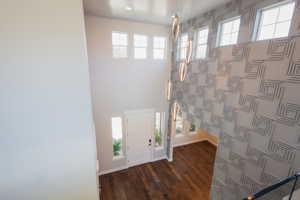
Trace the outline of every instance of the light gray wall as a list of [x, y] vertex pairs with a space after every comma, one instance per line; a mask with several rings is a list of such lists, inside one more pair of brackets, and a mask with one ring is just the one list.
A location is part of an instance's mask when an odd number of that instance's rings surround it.
[[32, 0], [22, 1], [10, 0], [1, 2], [0, 15], [0, 128], [0, 199], [7, 200], [94, 200], [98, 199], [96, 175], [96, 155], [90, 95], [88, 63], [84, 27], [84, 20], [81, 0], [50, 0], [46, 1]]
[[[100, 169], [102, 173], [112, 170], [126, 167], [126, 158], [113, 160], [111, 122], [111, 117], [118, 116], [123, 116], [124, 111], [128, 110], [153, 108], [157, 111], [163, 111], [167, 113], [168, 103], [165, 98], [165, 84], [169, 74], [168, 57], [163, 61], [152, 59], [152, 40], [153, 36], [165, 36], [168, 40], [168, 28], [163, 26], [139, 23], [121, 20], [102, 18], [91, 16], [86, 16], [86, 25], [88, 44], [88, 51], [91, 75], [92, 93], [93, 110], [97, 135], [97, 145]], [[111, 35], [112, 31], [128, 32], [128, 58], [124, 59], [112, 59], [112, 48]], [[133, 60], [133, 33], [148, 35], [148, 58], [145, 60]], [[165, 156], [164, 150], [159, 152], [155, 152], [155, 157]], [[126, 138], [124, 133], [123, 135], [124, 147], [126, 144]]]
[[[297, 0], [290, 35], [291, 37], [269, 41], [251, 42], [251, 35], [253, 30], [257, 9], [279, 2], [278, 0], [251, 1], [247, 0], [237, 0], [184, 23], [182, 27], [182, 32], [188, 32], [192, 38], [196, 30], [204, 26], [209, 26], [209, 52], [207, 60], [194, 60], [188, 67], [187, 79], [183, 82], [179, 82], [178, 70], [179, 64], [175, 61], [172, 70], [172, 80], [174, 84], [174, 95], [172, 101], [176, 101], [180, 104], [187, 119], [206, 131], [218, 137], [220, 141], [216, 157], [212, 190], [212, 200], [231, 200], [240, 199], [300, 170], [300, 145], [299, 141], [300, 105], [299, 65], [300, 57], [300, 4]], [[221, 20], [241, 15], [241, 24], [239, 38], [239, 45], [215, 48], [218, 24]], [[270, 199], [281, 199], [285, 193], [276, 193]]]

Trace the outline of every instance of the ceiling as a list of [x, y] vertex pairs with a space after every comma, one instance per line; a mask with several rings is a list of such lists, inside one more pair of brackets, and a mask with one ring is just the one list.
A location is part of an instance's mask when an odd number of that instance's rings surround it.
[[83, 0], [84, 4], [85, 13], [87, 14], [99, 16], [104, 17], [114, 18], [125, 19], [144, 22], [148, 23], [163, 24], [170, 24], [171, 20], [171, 16], [175, 13], [178, 13], [181, 18], [184, 21], [202, 13], [206, 12], [219, 6], [230, 1], [231, 0]]

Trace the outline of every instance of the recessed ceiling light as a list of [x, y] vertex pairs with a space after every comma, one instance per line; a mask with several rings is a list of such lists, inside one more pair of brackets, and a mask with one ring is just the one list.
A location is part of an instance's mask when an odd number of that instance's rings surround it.
[[127, 7], [126, 5], [125, 10], [130, 11], [132, 10], [132, 7], [128, 6]]

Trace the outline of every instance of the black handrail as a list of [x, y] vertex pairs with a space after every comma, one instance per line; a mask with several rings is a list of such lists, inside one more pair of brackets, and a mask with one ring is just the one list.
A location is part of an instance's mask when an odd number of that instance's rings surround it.
[[292, 176], [286, 178], [280, 181], [279, 182], [272, 185], [258, 192], [253, 195], [243, 199], [244, 200], [254, 200], [265, 195], [266, 194], [272, 191], [289, 182], [295, 180], [292, 188], [290, 193], [289, 194], [289, 200], [291, 200], [293, 194], [295, 189], [298, 178], [299, 176], [300, 178], [300, 171]]

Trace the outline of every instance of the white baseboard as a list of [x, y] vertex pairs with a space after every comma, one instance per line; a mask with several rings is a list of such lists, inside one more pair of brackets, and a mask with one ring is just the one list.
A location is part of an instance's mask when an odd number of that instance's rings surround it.
[[195, 140], [182, 143], [178, 144], [176, 144], [172, 147], [177, 147], [191, 144], [204, 141], [207, 141], [207, 139], [202, 138], [200, 139]]
[[216, 143], [216, 142], [209, 139], [206, 139], [206, 141], [207, 141], [213, 145], [217, 147], [218, 147], [218, 143]]
[[[120, 167], [112, 169], [100, 171], [100, 173], [98, 173], [98, 177], [99, 176], [115, 172], [120, 171], [126, 169], [128, 169], [128, 166], [123, 166], [121, 167]], [[166, 156], [162, 156], [162, 157], [155, 158], [151, 161], [148, 163], [157, 161], [161, 160], [166, 159], [168, 158]]]
[[162, 157], [155, 158], [151, 161], [153, 162], [166, 159], [168, 158], [166, 156], [162, 156]]
[[[128, 166], [124, 166], [120, 167], [112, 169], [100, 171], [98, 174], [99, 176], [102, 175], [103, 175], [119, 171], [126, 169], [128, 169]], [[201, 139], [191, 141], [178, 144], [177, 144], [172, 147], [177, 147], [191, 144], [204, 141], [207, 141], [217, 146], [217, 144], [215, 144], [211, 141], [205, 138], [201, 138]], [[149, 162], [153, 162], [166, 159], [167, 160], [170, 162], [174, 161], [173, 160], [173, 158], [167, 158], [167, 156], [163, 156], [161, 157], [155, 158], [151, 161]]]
[[120, 171], [125, 169], [129, 169], [128, 168], [127, 166], [123, 166], [121, 167], [112, 169], [100, 171], [98, 174], [99, 176], [102, 175], [103, 175], [115, 172]]

